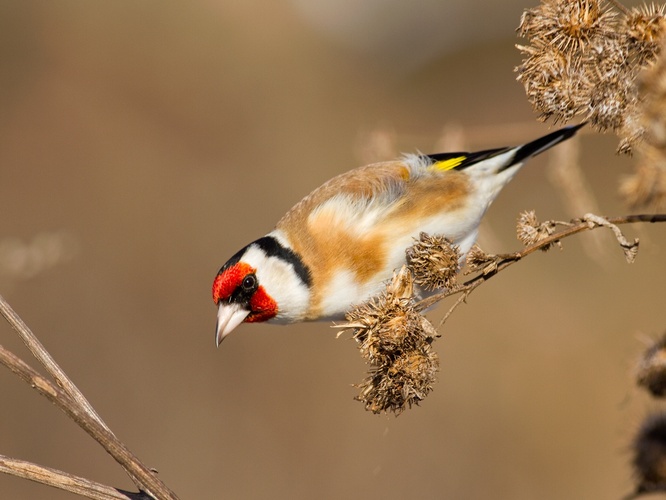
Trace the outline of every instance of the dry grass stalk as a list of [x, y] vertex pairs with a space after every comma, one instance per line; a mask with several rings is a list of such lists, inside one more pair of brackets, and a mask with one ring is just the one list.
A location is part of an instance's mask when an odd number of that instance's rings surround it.
[[0, 312], [24, 342], [33, 355], [44, 367], [54, 381], [44, 377], [22, 360], [0, 345], [0, 363], [8, 368], [27, 383], [40, 394], [58, 407], [92, 437], [122, 466], [140, 491], [136, 493], [129, 493], [85, 480], [72, 483], [73, 477], [61, 472], [32, 464], [14, 462], [10, 459], [3, 460], [1, 469], [6, 472], [69, 491], [76, 487], [77, 492], [90, 498], [105, 500], [120, 497], [139, 499], [151, 498], [169, 500], [178, 500], [176, 495], [117, 438], [96, 412], [84, 396], [59, 366], [33, 333], [9, 305], [0, 295]]

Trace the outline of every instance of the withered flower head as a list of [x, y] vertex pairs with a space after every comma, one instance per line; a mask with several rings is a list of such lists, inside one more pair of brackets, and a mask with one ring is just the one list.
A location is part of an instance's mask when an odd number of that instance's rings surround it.
[[622, 19], [624, 31], [629, 49], [636, 59], [639, 65], [643, 66], [650, 62], [654, 61], [660, 49], [660, 44], [663, 37], [665, 25], [664, 6], [653, 4], [631, 8]]
[[366, 379], [358, 386], [360, 393], [356, 399], [364, 403], [366, 409], [375, 413], [387, 412], [391, 411], [398, 415], [406, 409], [422, 401], [433, 388], [439, 365], [438, 357], [429, 345], [425, 345], [422, 349], [407, 351], [395, 358], [391, 364], [374, 368]]
[[635, 496], [649, 492], [666, 491], [666, 413], [660, 413], [647, 417], [633, 442], [634, 454], [633, 463], [638, 483]]
[[414, 282], [427, 290], [450, 288], [455, 285], [456, 276], [460, 268], [460, 254], [459, 247], [443, 236], [436, 235], [432, 236], [422, 232], [418, 240], [406, 250], [407, 262], [414, 275]]
[[517, 46], [526, 56], [522, 64], [516, 68], [518, 75], [517, 79], [524, 85], [527, 96], [535, 110], [539, 112], [539, 118], [543, 120], [551, 118], [556, 122], [571, 120], [574, 116], [584, 114], [587, 110], [590, 83], [587, 79], [576, 77], [584, 74], [579, 62], [572, 59], [570, 55], [563, 52], [556, 47], [548, 45], [543, 46], [539, 43], [534, 46]]
[[475, 272], [482, 271], [486, 274], [496, 270], [498, 260], [497, 256], [488, 254], [480, 248], [479, 244], [474, 244], [466, 256], [466, 263], [468, 267], [468, 272], [472, 273]]
[[551, 45], [562, 51], [571, 52], [584, 50], [590, 42], [596, 38], [607, 36], [613, 32], [612, 21], [616, 14], [605, 6], [604, 2], [599, 0], [545, 0], [537, 7], [524, 11], [518, 30], [521, 36], [534, 39], [545, 45]]
[[639, 363], [637, 374], [637, 383], [648, 390], [654, 397], [662, 397], [666, 396], [666, 334], [657, 341], [652, 344], [644, 353]]
[[[543, 223], [539, 223], [537, 219], [534, 211], [524, 211], [519, 216], [517, 226], [517, 238], [526, 246], [533, 245], [539, 243], [553, 234], [554, 229], [553, 225], [548, 222]], [[548, 245], [543, 248], [544, 251], [549, 249], [551, 245]]]
[[584, 60], [585, 67], [583, 77], [588, 81], [589, 97], [586, 118], [601, 131], [611, 130], [615, 132], [621, 129], [627, 118], [629, 111], [633, 110], [637, 100], [637, 96], [634, 86], [634, 81], [638, 72], [637, 66], [629, 64], [629, 59], [628, 47], [616, 36], [598, 39], [585, 55]]
[[414, 309], [413, 284], [413, 279], [409, 270], [404, 265], [383, 292], [363, 303], [356, 305], [346, 314], [347, 326], [355, 329], [353, 337], [358, 343], [363, 357], [373, 364], [380, 364], [385, 363], [387, 358], [402, 350], [411, 349], [425, 342], [430, 342], [431, 335], [423, 327], [423, 316]]
[[520, 35], [529, 39], [530, 46], [517, 46], [526, 55], [523, 63], [516, 68], [518, 79], [524, 85], [528, 98], [542, 119], [552, 118], [556, 121], [567, 121], [576, 116], [581, 116], [599, 130], [617, 132], [621, 140], [618, 151], [628, 153], [643, 138], [643, 129], [637, 118], [639, 104], [642, 98], [636, 86], [636, 79], [642, 68], [654, 63], [660, 50], [665, 31], [664, 8], [652, 5], [623, 11], [621, 16], [602, 0], [543, 0], [540, 5], [524, 12], [518, 31]]
[[383, 292], [364, 303], [356, 306], [345, 315], [348, 323], [340, 326], [354, 329], [353, 337], [358, 343], [361, 354], [372, 367], [367, 378], [358, 386], [361, 390], [357, 399], [363, 402], [366, 408], [375, 413], [391, 411], [398, 414], [408, 407], [422, 400], [432, 388], [438, 366], [438, 358], [430, 346], [437, 332], [426, 318], [416, 311], [413, 293], [413, 279], [409, 270], [404, 265]]

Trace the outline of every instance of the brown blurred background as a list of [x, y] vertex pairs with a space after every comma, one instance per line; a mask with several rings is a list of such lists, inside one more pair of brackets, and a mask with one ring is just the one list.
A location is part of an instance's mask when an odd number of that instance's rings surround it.
[[[537, 121], [512, 70], [519, 62], [514, 32], [525, 4], [517, 1], [485, 2], [283, 0], [272, 2], [172, 1], [111, 2], [10, 0], [0, 3], [0, 289], [118, 435], [184, 499], [255, 498], [615, 499], [631, 490], [630, 441], [645, 412], [657, 407], [633, 387], [632, 368], [646, 340], [664, 331], [664, 229], [658, 226], [628, 227], [626, 233], [643, 239], [637, 262], [628, 266], [610, 235], [601, 237], [605, 253], [589, 253], [587, 236], [564, 241], [565, 250], [533, 256], [482, 286], [451, 318], [436, 346], [441, 358], [440, 382], [424, 403], [397, 418], [368, 414], [352, 396], [366, 369], [348, 335], [338, 339], [326, 323], [291, 326], [242, 326], [217, 350], [213, 343], [215, 309], [209, 296], [213, 276], [226, 259], [246, 243], [264, 234], [291, 205], [327, 178], [367, 161], [402, 152], [450, 147], [487, 148], [528, 141], [549, 129]], [[66, 417], [4, 369], [0, 373], [3, 409], [0, 421], [0, 453], [48, 465], [123, 488], [133, 487], [117, 465]], [[503, 193], [488, 214], [482, 240], [487, 252], [516, 251], [514, 223], [519, 211], [534, 208], [541, 219], [580, 216], [552, 182], [546, 154], [532, 163]], [[632, 159], [615, 155], [616, 138], [587, 133], [580, 142], [582, 168], [597, 204], [585, 199], [582, 208], [611, 216], [627, 212], [616, 195], [619, 178], [631, 171]], [[0, 474], [1, 498], [64, 499], [71, 495]], [[8, 325], [1, 326], [2, 344], [29, 358]], [[437, 322], [447, 305], [430, 314]]]

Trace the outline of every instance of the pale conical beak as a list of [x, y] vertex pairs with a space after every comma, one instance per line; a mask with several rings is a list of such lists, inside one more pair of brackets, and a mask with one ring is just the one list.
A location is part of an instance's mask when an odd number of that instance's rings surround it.
[[250, 312], [244, 308], [237, 304], [219, 303], [216, 331], [216, 345], [219, 346], [224, 338], [240, 324], [243, 322]]

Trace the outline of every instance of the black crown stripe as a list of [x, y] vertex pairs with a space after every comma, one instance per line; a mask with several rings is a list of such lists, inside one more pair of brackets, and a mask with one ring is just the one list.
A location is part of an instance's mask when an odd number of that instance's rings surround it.
[[250, 245], [256, 245], [265, 252], [267, 256], [279, 258], [292, 265], [297, 275], [304, 284], [309, 287], [312, 285], [312, 280], [309, 268], [304, 264], [299, 256], [292, 250], [283, 246], [274, 236], [265, 236], [255, 241]]

